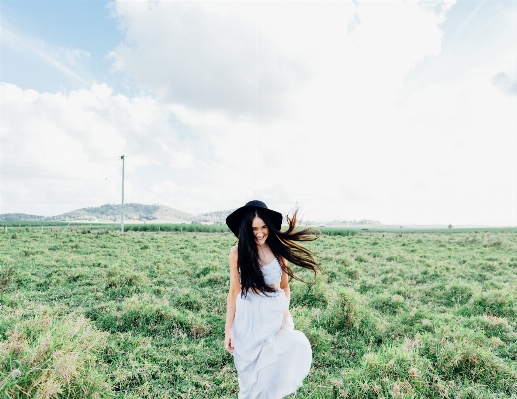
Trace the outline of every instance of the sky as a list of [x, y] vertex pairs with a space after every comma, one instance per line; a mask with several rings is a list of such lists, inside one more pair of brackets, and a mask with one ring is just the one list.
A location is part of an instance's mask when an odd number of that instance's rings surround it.
[[166, 205], [193, 214], [235, 208], [254, 198], [285, 214], [298, 207], [304, 220], [375, 220], [387, 224], [517, 225], [516, 123], [517, 101], [517, 2], [452, 0], [256, 1], [68, 0], [0, 1], [0, 213], [25, 213], [51, 216], [77, 209], [121, 202], [121, 155], [125, 155], [125, 202]]

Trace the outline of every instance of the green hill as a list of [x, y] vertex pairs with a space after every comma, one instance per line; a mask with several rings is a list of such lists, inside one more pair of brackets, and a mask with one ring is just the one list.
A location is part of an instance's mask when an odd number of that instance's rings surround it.
[[[121, 214], [121, 204], [107, 204], [97, 207], [84, 208], [54, 216], [48, 217], [18, 213], [0, 214], [0, 220], [19, 221], [78, 221], [101, 222], [120, 222]], [[124, 205], [124, 215], [126, 223], [137, 222], [151, 222], [190, 223], [195, 220], [195, 216], [167, 206], [161, 205], [146, 205], [135, 203], [129, 203]]]

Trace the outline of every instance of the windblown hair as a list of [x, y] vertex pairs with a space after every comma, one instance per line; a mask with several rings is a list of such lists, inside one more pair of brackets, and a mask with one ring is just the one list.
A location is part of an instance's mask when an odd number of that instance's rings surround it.
[[313, 271], [314, 277], [321, 268], [314, 259], [315, 254], [296, 242], [303, 241], [313, 241], [319, 237], [319, 233], [309, 228], [297, 229], [297, 209], [291, 217], [287, 216], [288, 228], [284, 231], [278, 230], [266, 212], [262, 212], [258, 209], [251, 209], [243, 218], [239, 227], [238, 256], [238, 265], [240, 270], [241, 290], [241, 296], [245, 297], [250, 289], [265, 294], [276, 291], [265, 283], [259, 262], [259, 254], [252, 227], [254, 217], [260, 217], [268, 227], [268, 237], [266, 241], [274, 255], [279, 261], [281, 267], [291, 278], [305, 282], [295, 275], [291, 267], [285, 263], [284, 259], [300, 267]]

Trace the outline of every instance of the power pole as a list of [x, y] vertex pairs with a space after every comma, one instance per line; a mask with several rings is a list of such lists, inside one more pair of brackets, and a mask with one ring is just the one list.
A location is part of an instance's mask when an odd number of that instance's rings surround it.
[[121, 233], [124, 233], [124, 170], [125, 156], [123, 155], [121, 156], [122, 162], [122, 198], [121, 217]]

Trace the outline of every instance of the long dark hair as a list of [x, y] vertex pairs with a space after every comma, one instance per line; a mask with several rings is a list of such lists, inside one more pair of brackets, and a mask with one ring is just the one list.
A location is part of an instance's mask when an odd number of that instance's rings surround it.
[[283, 262], [284, 259], [303, 268], [313, 271], [314, 277], [321, 268], [315, 261], [315, 255], [309, 250], [296, 242], [299, 241], [313, 241], [319, 237], [319, 233], [309, 228], [297, 229], [297, 208], [291, 217], [287, 216], [288, 229], [284, 231], [278, 230], [268, 216], [267, 212], [263, 212], [258, 208], [249, 210], [242, 219], [239, 229], [238, 254], [238, 265], [240, 270], [241, 290], [241, 296], [246, 296], [250, 289], [264, 294], [276, 291], [265, 283], [259, 262], [259, 254], [252, 227], [252, 222], [255, 217], [261, 218], [269, 229], [268, 236], [266, 241], [274, 255], [278, 258], [281, 268], [292, 278], [303, 281], [295, 275], [291, 267]]

